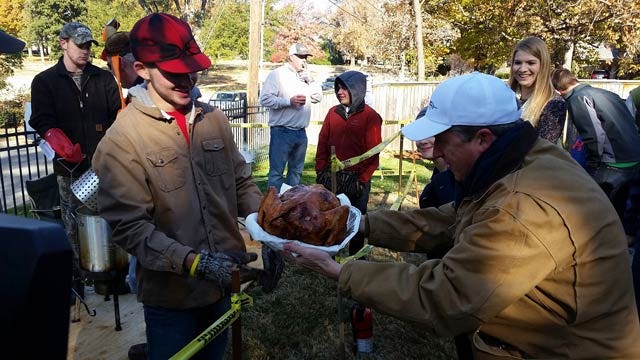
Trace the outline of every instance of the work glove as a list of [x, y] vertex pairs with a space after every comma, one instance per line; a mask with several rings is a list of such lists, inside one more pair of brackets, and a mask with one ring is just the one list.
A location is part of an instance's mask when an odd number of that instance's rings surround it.
[[242, 283], [259, 278], [262, 272], [261, 270], [252, 268], [245, 264], [257, 260], [257, 254], [238, 251], [224, 251], [212, 253], [203, 250], [195, 260], [195, 271], [191, 271], [191, 275], [195, 276], [196, 278], [210, 281], [216, 284], [226, 293], [230, 292], [231, 288], [232, 270], [236, 265], [239, 269], [240, 275], [240, 282]]
[[268, 293], [275, 289], [284, 270], [284, 262], [280, 253], [263, 244], [261, 253], [263, 262], [263, 268], [264, 270], [260, 275], [258, 282], [264, 292]]
[[71, 163], [79, 163], [83, 158], [82, 152], [79, 144], [77, 143], [74, 145], [61, 129], [57, 128], [50, 128], [45, 134], [44, 139], [58, 155], [65, 160]]
[[324, 185], [327, 189], [331, 191], [331, 173], [330, 168], [326, 168], [321, 170], [317, 171], [316, 182], [318, 184]]

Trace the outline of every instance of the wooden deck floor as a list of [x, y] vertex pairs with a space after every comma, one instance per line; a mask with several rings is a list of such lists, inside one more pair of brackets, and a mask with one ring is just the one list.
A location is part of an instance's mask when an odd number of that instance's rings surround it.
[[[103, 296], [95, 293], [92, 288], [85, 287], [85, 297], [90, 309], [96, 309], [96, 316], [91, 318], [81, 304], [79, 322], [70, 322], [67, 360], [128, 360], [127, 353], [130, 346], [146, 342], [144, 317], [142, 304], [137, 302], [135, 293], [118, 296], [122, 331], [115, 331], [115, 323], [113, 297], [112, 295], [109, 301], [105, 301]], [[261, 243], [250, 240], [248, 233], [242, 231], [248, 251], [258, 253], [258, 260], [248, 265], [258, 268], [262, 268], [261, 249]], [[75, 309], [72, 305], [71, 312]]]
[[80, 360], [128, 360], [127, 351], [131, 345], [145, 342], [145, 327], [142, 304], [137, 302], [135, 294], [118, 295], [120, 316], [122, 330], [115, 331], [114, 303], [112, 295], [109, 301], [105, 301], [103, 296], [95, 293], [92, 288], [86, 287], [85, 292], [86, 300], [90, 308], [96, 310], [96, 317], [90, 317], [81, 305], [79, 322], [70, 322], [67, 359]]

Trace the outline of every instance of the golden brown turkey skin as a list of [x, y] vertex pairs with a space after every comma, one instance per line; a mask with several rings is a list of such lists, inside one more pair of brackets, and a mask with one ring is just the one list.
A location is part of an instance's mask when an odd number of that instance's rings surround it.
[[271, 187], [263, 198], [258, 213], [257, 223], [269, 234], [286, 239], [295, 239], [312, 245], [325, 246], [331, 246], [343, 240], [346, 235], [346, 226], [349, 213], [349, 206], [341, 206], [337, 197], [323, 186], [318, 184], [309, 186], [303, 185], [295, 186], [279, 196], [275, 187]]

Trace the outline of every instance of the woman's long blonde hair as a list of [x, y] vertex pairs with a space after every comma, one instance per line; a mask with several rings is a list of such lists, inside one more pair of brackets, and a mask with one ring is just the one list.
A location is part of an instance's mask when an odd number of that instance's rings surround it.
[[[519, 41], [513, 50], [510, 65], [513, 64], [515, 56], [518, 51], [523, 51], [532, 55], [540, 61], [540, 69], [537, 75], [534, 90], [528, 101], [528, 103], [522, 114], [522, 118], [530, 122], [536, 128], [541, 114], [547, 102], [555, 96], [554, 90], [550, 78], [552, 69], [550, 56], [546, 44], [541, 38], [531, 36]], [[508, 82], [509, 86], [517, 93], [520, 92], [520, 86], [513, 73], [513, 66], [510, 66], [510, 76]]]

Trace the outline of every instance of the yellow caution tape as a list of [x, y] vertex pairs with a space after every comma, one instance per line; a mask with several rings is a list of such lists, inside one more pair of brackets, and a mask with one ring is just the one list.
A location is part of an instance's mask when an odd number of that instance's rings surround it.
[[366, 244], [368, 245], [363, 246], [356, 254], [346, 257], [341, 257], [337, 256], [335, 257], [335, 261], [341, 264], [343, 264], [349, 261], [363, 257], [367, 255], [372, 251], [374, 247], [371, 245]]
[[177, 353], [169, 359], [172, 360], [183, 360], [192, 358], [195, 354], [203, 348], [232, 324], [240, 317], [241, 306], [253, 306], [253, 299], [248, 295], [244, 293], [233, 293], [231, 299], [231, 308], [204, 331], [195, 339], [188, 344]]
[[[374, 171], [373, 176], [397, 176], [401, 174], [398, 170], [388, 169], [380, 169]], [[304, 169], [303, 174], [311, 176], [311, 175], [315, 176], [317, 171], [313, 170], [305, 170]], [[406, 169], [402, 171], [402, 175], [411, 175], [411, 173], [415, 171], [410, 169]], [[254, 178], [262, 178], [259, 176], [254, 176]], [[265, 176], [262, 177], [266, 177], [266, 174]]]
[[230, 127], [235, 128], [269, 128], [269, 125], [266, 123], [229, 123]]
[[413, 121], [412, 119], [408, 120], [385, 120], [383, 121], [383, 125], [405, 125]]
[[361, 162], [379, 153], [394, 140], [401, 134], [400, 130], [382, 142], [361, 155], [342, 161], [338, 160], [336, 156], [332, 156], [332, 170], [338, 171], [348, 167], [352, 166]]
[[[400, 175], [400, 172], [397, 170], [385, 169], [382, 169], [374, 171], [374, 176], [376, 175], [383, 176]], [[401, 175], [409, 175], [415, 171], [413, 170], [403, 170]]]
[[[230, 126], [236, 128], [267, 128], [269, 127], [268, 123], [230, 123]], [[413, 120], [383, 120], [382, 125], [405, 125], [411, 122]], [[322, 125], [325, 120], [314, 120], [310, 121], [310, 125]]]

